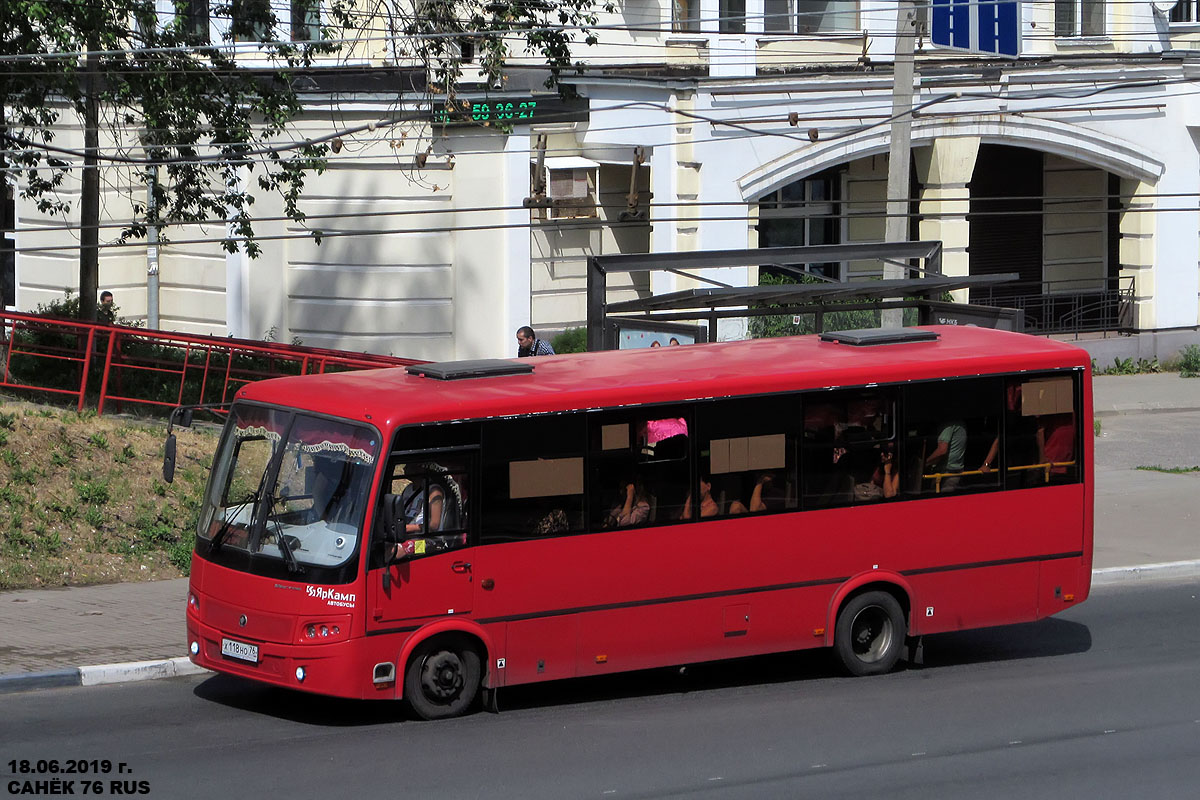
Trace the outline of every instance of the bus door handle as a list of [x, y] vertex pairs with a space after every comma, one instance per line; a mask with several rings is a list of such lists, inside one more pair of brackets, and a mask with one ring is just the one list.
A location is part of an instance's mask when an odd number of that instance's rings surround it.
[[461, 561], [457, 561], [452, 564], [452, 570], [457, 573], [465, 573], [470, 571], [471, 566], [470, 562]]

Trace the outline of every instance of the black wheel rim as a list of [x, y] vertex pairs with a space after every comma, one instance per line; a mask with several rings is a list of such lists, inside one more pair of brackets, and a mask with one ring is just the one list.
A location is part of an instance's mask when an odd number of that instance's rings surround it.
[[441, 651], [425, 658], [420, 673], [421, 687], [424, 696], [435, 703], [444, 704], [451, 703], [461, 695], [465, 686], [466, 676], [466, 668], [462, 658], [455, 652]]
[[886, 610], [879, 606], [868, 606], [857, 613], [851, 623], [850, 635], [853, 652], [858, 659], [865, 663], [875, 663], [885, 658], [891, 646], [894, 635], [894, 628], [890, 617]]

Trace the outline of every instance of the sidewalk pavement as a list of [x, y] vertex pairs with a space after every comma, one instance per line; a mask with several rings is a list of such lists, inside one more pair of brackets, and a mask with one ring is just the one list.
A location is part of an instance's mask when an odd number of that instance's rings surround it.
[[[199, 673], [186, 657], [185, 612], [187, 579], [154, 582], [0, 592], [0, 694], [56, 686], [79, 686]], [[1200, 577], [1200, 549], [1194, 541], [1195, 515], [1191, 510], [1175, 513], [1167, 525], [1135, 525], [1140, 534], [1132, 544], [1123, 533], [1133, 529], [1126, 513], [1141, 514], [1136, 499], [1128, 496], [1141, 490], [1112, 479], [1098, 475], [1094, 585], [1151, 576]], [[1094, 406], [1098, 416], [1171, 411], [1200, 411], [1200, 379], [1182, 379], [1176, 374], [1100, 376], [1094, 380]], [[1194, 476], [1174, 476], [1182, 479], [1170, 496], [1155, 495], [1148, 502], [1159, 508], [1181, 504], [1195, 508]], [[1177, 530], [1182, 519], [1187, 530]]]

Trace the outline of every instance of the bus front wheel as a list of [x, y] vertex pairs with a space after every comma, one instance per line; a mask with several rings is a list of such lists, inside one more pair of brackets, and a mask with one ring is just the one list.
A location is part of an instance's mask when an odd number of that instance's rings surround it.
[[404, 694], [416, 716], [426, 720], [449, 718], [463, 714], [474, 702], [481, 684], [481, 666], [478, 652], [460, 639], [434, 639], [420, 645], [413, 654], [405, 673]]
[[893, 595], [882, 591], [870, 591], [854, 597], [839, 611], [835, 630], [834, 649], [845, 668], [854, 676], [885, 674], [895, 666], [904, 645], [906, 629], [903, 610]]

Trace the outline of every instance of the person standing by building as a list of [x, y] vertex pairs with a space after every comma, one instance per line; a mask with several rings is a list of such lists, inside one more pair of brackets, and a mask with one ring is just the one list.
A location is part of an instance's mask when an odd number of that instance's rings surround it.
[[537, 338], [534, 330], [528, 326], [523, 326], [515, 333], [518, 345], [517, 357], [525, 357], [551, 355], [556, 354], [548, 342]]

